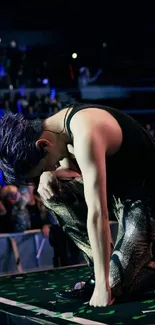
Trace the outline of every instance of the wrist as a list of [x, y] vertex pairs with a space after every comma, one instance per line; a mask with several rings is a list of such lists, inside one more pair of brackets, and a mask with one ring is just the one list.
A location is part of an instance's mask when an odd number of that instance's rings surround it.
[[96, 285], [98, 285], [107, 286], [107, 284], [109, 283], [109, 279], [110, 278], [106, 277], [105, 270], [104, 266], [101, 267], [101, 266], [98, 268], [94, 267], [95, 281]]
[[107, 290], [107, 286], [105, 282], [101, 281], [103, 282], [96, 281], [98, 282], [95, 282], [95, 287], [98, 289], [103, 288], [101, 289]]
[[105, 278], [101, 277], [103, 278], [97, 277], [95, 275], [95, 286], [99, 288], [100, 287], [105, 288], [107, 290], [110, 288], [109, 279], [107, 279], [104, 277]]
[[104, 280], [106, 281], [102, 280], [100, 282], [99, 278], [96, 282], [95, 280], [95, 287], [100, 290], [101, 287], [103, 291], [104, 290], [108, 291], [110, 288], [110, 286], [109, 281]]

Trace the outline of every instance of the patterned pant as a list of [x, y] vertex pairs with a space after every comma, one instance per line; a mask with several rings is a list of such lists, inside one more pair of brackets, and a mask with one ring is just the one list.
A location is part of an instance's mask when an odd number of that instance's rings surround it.
[[[151, 248], [153, 241], [155, 241], [155, 221], [149, 200], [145, 199], [141, 200], [127, 200], [123, 202], [119, 199], [113, 198], [113, 200], [110, 213], [114, 214], [118, 221], [118, 233], [117, 238], [111, 258], [110, 263], [110, 283], [114, 297], [117, 296], [135, 294], [141, 290], [144, 290], [155, 283], [155, 270], [147, 266], [152, 257]], [[89, 267], [93, 264], [92, 254], [87, 232], [86, 224], [87, 216], [87, 209], [84, 198], [83, 185], [82, 179], [78, 178], [78, 179], [66, 181], [60, 181], [62, 190], [61, 195], [57, 198], [50, 199], [44, 203], [59, 224], [68, 234], [76, 244], [83, 252]]]

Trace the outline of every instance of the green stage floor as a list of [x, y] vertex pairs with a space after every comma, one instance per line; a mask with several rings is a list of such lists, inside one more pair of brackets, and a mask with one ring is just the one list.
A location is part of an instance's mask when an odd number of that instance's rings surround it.
[[[6, 276], [0, 278], [0, 324], [22, 324], [36, 324], [62, 324], [66, 325], [85, 324], [89, 325], [93, 324], [128, 325], [134, 324], [136, 325], [145, 324], [155, 324], [155, 291], [145, 293], [141, 301], [132, 302], [117, 304], [103, 308], [93, 308], [81, 301], [56, 301], [56, 293], [64, 289], [74, 285], [78, 281], [86, 280], [89, 275], [89, 269], [85, 266], [49, 270], [48, 271], [28, 273], [23, 275]], [[10, 322], [8, 323], [8, 318]]]

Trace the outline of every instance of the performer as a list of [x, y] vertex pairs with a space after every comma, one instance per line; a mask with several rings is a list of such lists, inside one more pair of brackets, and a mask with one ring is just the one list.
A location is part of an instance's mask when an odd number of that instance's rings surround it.
[[[80, 248], [87, 247], [87, 255], [94, 261], [95, 286], [93, 294], [90, 300], [90, 305], [97, 306], [105, 306], [111, 303], [113, 297], [136, 292], [144, 287], [147, 278], [147, 286], [154, 281], [154, 272], [151, 261], [151, 245], [155, 238], [154, 197], [154, 179], [155, 145], [153, 138], [143, 129], [141, 125], [130, 117], [117, 110], [97, 105], [75, 104], [63, 110], [57, 114], [43, 121], [28, 121], [19, 115], [5, 115], [0, 122], [0, 147], [1, 167], [5, 176], [9, 183], [20, 183], [42, 174], [43, 171], [54, 171], [56, 165], [60, 162], [59, 170], [50, 175], [50, 182], [46, 173], [41, 176], [39, 188], [39, 192], [51, 207], [50, 199], [53, 193], [50, 183], [55, 181], [54, 173], [62, 172], [62, 177], [68, 176], [68, 169], [76, 172], [77, 176], [82, 175], [82, 179], [76, 182], [76, 186], [69, 184], [69, 189], [72, 199], [75, 191], [74, 212], [69, 197], [65, 197], [67, 192], [54, 190], [55, 201], [62, 192], [61, 198], [62, 206], [57, 207], [58, 216], [61, 208], [65, 210], [67, 202], [67, 209], [70, 214], [66, 215], [66, 227], [73, 233]], [[110, 207], [116, 215], [119, 223], [118, 238], [110, 261], [110, 240], [109, 219]], [[84, 195], [87, 211], [80, 214], [77, 208], [84, 183]], [[80, 228], [80, 237], [75, 229]], [[87, 228], [87, 233], [83, 230]]]

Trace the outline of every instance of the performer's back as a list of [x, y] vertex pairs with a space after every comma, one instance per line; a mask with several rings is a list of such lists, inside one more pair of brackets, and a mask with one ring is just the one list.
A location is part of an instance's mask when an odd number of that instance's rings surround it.
[[112, 194], [118, 197], [123, 198], [132, 197], [136, 195], [136, 199], [140, 195], [144, 194], [144, 188], [148, 196], [151, 189], [151, 183], [153, 187], [153, 185], [155, 160], [155, 141], [149, 133], [135, 120], [131, 117], [116, 109], [99, 105], [93, 104], [82, 104], [76, 103], [73, 107], [67, 119], [66, 124], [68, 132], [71, 136], [70, 126], [70, 122], [73, 116], [79, 111], [84, 109], [88, 109], [95, 108], [104, 110], [111, 114], [117, 121], [121, 128], [123, 136], [122, 144], [120, 150], [114, 155], [106, 157], [107, 179], [107, 189], [108, 193]]

